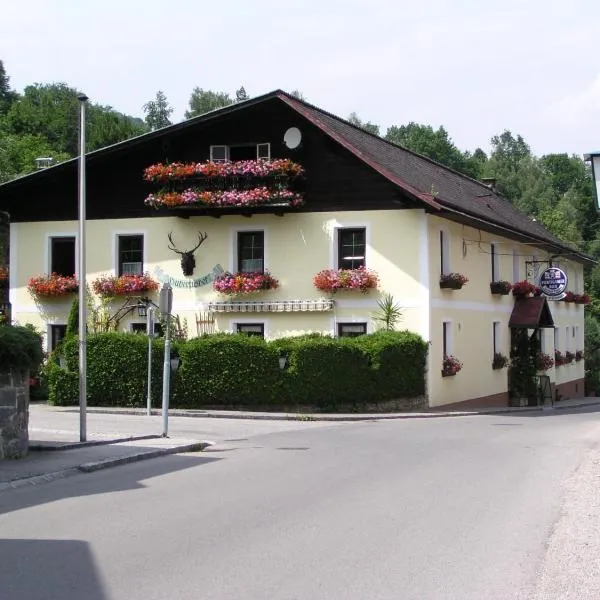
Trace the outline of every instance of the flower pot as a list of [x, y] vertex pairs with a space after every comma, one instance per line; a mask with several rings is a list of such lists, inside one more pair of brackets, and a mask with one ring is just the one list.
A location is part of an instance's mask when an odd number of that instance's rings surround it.
[[443, 281], [445, 282], [440, 282], [440, 288], [443, 289], [448, 289], [457, 290], [462, 288], [463, 286], [464, 285], [459, 282], [455, 281]]
[[449, 377], [454, 376], [458, 373], [455, 371], [448, 371], [442, 370], [441, 373], [442, 373], [442, 377]]
[[504, 283], [494, 282], [490, 282], [490, 291], [492, 295], [508, 295], [510, 291], [510, 287], [506, 286]]

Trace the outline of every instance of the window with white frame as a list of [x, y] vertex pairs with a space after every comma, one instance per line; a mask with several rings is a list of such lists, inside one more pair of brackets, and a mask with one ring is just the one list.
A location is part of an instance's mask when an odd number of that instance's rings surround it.
[[517, 282], [520, 281], [520, 259], [519, 252], [517, 249], [513, 249], [513, 282]]
[[64, 276], [73, 276], [76, 272], [76, 240], [75, 236], [56, 236], [49, 239], [50, 247], [50, 263], [49, 265], [50, 273], [55, 273]]
[[491, 266], [491, 281], [495, 282], [499, 281], [499, 257], [496, 243], [490, 244]]
[[449, 235], [443, 230], [439, 230], [440, 256], [440, 274], [442, 275], [450, 273], [450, 256]]
[[502, 348], [501, 341], [501, 323], [498, 321], [494, 321], [492, 325], [493, 349], [493, 355], [500, 353]]
[[339, 269], [354, 269], [366, 266], [366, 227], [353, 227], [351, 228], [341, 228], [337, 229], [337, 261]]
[[257, 144], [216, 145], [210, 146], [210, 161], [215, 162], [238, 161], [247, 160], [258, 160], [256, 159], [268, 160], [271, 158], [270, 147], [270, 143], [259, 143]]
[[570, 351], [571, 349], [572, 340], [571, 333], [571, 327], [566, 325], [565, 330], [565, 351]]
[[557, 325], [554, 329], [554, 347], [555, 351], [560, 351], [560, 330], [558, 326]]
[[367, 332], [367, 322], [347, 322], [345, 323], [337, 323], [337, 333], [338, 337], [357, 337], [361, 335], [365, 335]]
[[[133, 333], [143, 334], [147, 334], [147, 322], [131, 322], [130, 325], [130, 331]], [[162, 324], [154, 322], [153, 325], [153, 336], [162, 336]]]
[[453, 350], [452, 329], [452, 321], [444, 321], [442, 324], [442, 343], [443, 357], [451, 355]]
[[579, 271], [577, 267], [575, 267], [572, 272], [571, 278], [572, 277], [571, 285], [569, 286], [574, 293], [579, 293]]
[[237, 269], [239, 272], [254, 273], [260, 273], [264, 271], [265, 250], [264, 235], [264, 231], [241, 231], [237, 233]]
[[264, 337], [264, 323], [236, 323], [236, 331], [252, 337], [254, 336], [259, 337]]
[[144, 242], [144, 236], [140, 234], [117, 235], [117, 273], [119, 276], [126, 275], [139, 275], [143, 273], [144, 259], [144, 254], [143, 250]]
[[49, 345], [48, 350], [49, 352], [53, 351], [64, 338], [66, 334], [67, 324], [51, 324], [49, 327]]

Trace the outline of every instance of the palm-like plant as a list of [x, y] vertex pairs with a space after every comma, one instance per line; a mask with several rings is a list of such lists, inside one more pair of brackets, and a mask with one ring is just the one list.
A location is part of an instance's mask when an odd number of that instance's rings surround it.
[[382, 324], [382, 327], [387, 331], [393, 331], [397, 323], [401, 321], [402, 317], [402, 309], [399, 304], [396, 303], [393, 296], [388, 293], [376, 302], [380, 310], [372, 316], [374, 320]]

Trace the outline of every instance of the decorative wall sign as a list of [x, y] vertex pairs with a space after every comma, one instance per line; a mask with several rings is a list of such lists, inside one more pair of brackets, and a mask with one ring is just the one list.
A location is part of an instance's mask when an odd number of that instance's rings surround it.
[[210, 284], [218, 277], [224, 273], [224, 270], [220, 264], [216, 264], [213, 268], [211, 272], [201, 277], [190, 279], [181, 279], [172, 277], [159, 267], [154, 268], [154, 276], [162, 283], [169, 283], [172, 287], [179, 288], [187, 288], [189, 289], [201, 287]]
[[564, 298], [566, 294], [565, 292], [568, 282], [567, 274], [561, 269], [557, 267], [549, 267], [540, 273], [539, 286], [543, 295], [549, 299], [560, 300]]

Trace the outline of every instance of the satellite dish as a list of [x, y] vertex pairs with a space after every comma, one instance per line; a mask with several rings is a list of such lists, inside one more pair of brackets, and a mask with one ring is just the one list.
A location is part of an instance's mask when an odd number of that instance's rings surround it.
[[299, 129], [295, 127], [292, 127], [287, 130], [284, 135], [284, 144], [290, 149], [294, 149], [298, 147], [301, 143], [302, 135]]

